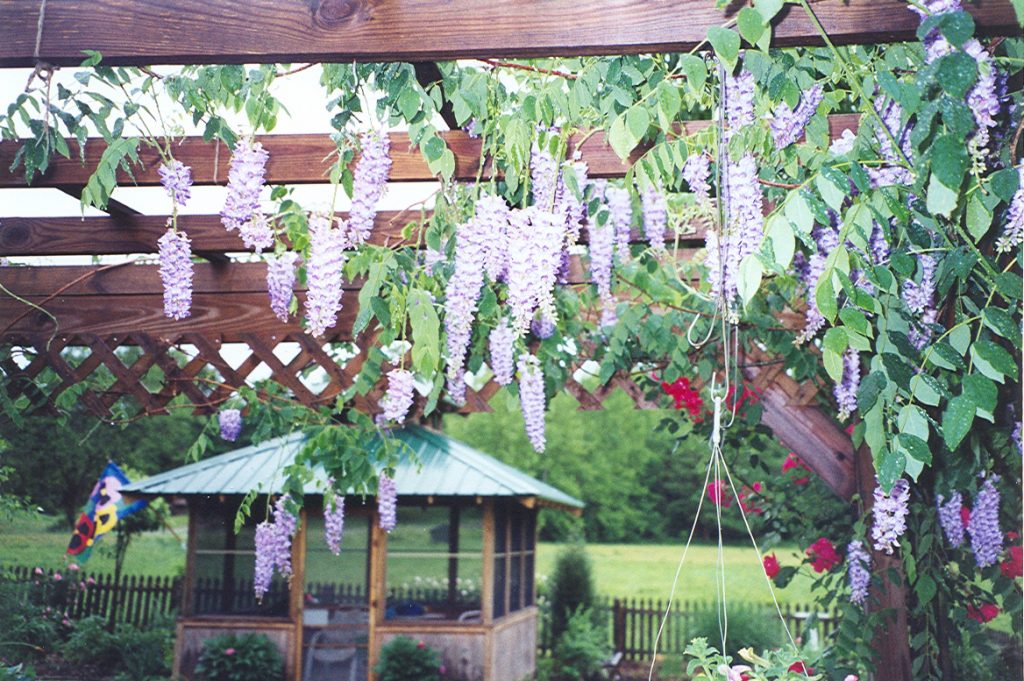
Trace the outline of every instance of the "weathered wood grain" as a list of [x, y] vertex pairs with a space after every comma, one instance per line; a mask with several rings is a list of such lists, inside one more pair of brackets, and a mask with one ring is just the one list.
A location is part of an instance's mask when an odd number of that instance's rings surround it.
[[[729, 3], [723, 11], [707, 0], [682, 0], [672, 3], [637, 0], [523, 0], [488, 4], [473, 0], [267, 0], [89, 0], [50, 0], [46, 5], [38, 58], [59, 66], [79, 65], [85, 49], [98, 50], [109, 65], [339, 61], [424, 61], [479, 57], [525, 58], [530, 57], [688, 51], [702, 44], [708, 29], [732, 19], [741, 3]], [[901, 0], [821, 0], [812, 6], [831, 38], [838, 43], [869, 43], [914, 39], [919, 20]], [[5, 0], [0, 6], [0, 67], [33, 66], [40, 7], [39, 0]], [[776, 19], [775, 46], [816, 45], [822, 42], [810, 19], [799, 7], [788, 6]], [[1007, 34], [1018, 26], [1009, 0], [984, 0], [968, 5], [982, 33]]]
[[[258, 138], [269, 154], [266, 176], [268, 182], [275, 184], [298, 184], [327, 183], [330, 166], [329, 157], [337, 147], [327, 135], [298, 134], [294, 135], [266, 135]], [[192, 168], [194, 183], [203, 186], [225, 184], [229, 167], [230, 149], [221, 143], [206, 142], [200, 137], [186, 137], [172, 147], [175, 158]], [[92, 138], [85, 143], [85, 162], [79, 162], [77, 141], [69, 141], [73, 158], [54, 157], [47, 171], [33, 180], [32, 187], [61, 187], [86, 184], [106, 147], [102, 139]], [[601, 132], [584, 139], [582, 134], [572, 138], [569, 153], [578, 149], [587, 165], [590, 178], [615, 178], [624, 176], [630, 165], [618, 158]], [[410, 145], [407, 133], [391, 133], [391, 182], [436, 180], [417, 148]], [[446, 131], [441, 133], [455, 157], [455, 180], [475, 181], [480, 161], [481, 143], [461, 131]], [[119, 183], [125, 186], [156, 186], [161, 182], [157, 171], [161, 161], [155, 150], [140, 145], [139, 155], [141, 164], [133, 169], [132, 178], [123, 172], [119, 172]], [[2, 141], [0, 145], [0, 188], [26, 186], [23, 174], [10, 172], [10, 168], [20, 145], [19, 141]], [[834, 139], [847, 129], [857, 132], [860, 116], [855, 114], [837, 114], [829, 117], [830, 133]], [[679, 124], [680, 133], [691, 134], [707, 127], [710, 122], [698, 120]], [[648, 148], [642, 146], [633, 151], [629, 161], [634, 161]], [[576, 140], [584, 140], [577, 147]]]

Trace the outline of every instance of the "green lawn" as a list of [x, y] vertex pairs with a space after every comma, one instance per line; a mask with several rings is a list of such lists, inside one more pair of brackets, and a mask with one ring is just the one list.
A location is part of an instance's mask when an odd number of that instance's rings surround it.
[[[598, 594], [626, 598], [667, 599], [683, 545], [608, 545], [596, 544], [586, 547], [592, 561]], [[11, 521], [0, 520], [0, 564], [55, 567], [64, 566], [64, 553], [70, 532], [52, 529], [56, 522], [55, 518], [35, 515], [21, 515]], [[140, 535], [129, 548], [125, 569], [128, 574], [156, 575], [176, 575], [183, 571], [185, 550], [167, 529]], [[751, 548], [735, 546], [725, 548], [727, 597], [730, 602], [771, 603], [771, 598], [759, 563]], [[685, 601], [710, 601], [714, 599], [714, 570], [717, 550], [712, 546], [693, 545], [690, 550], [677, 587], [676, 598]], [[113, 568], [112, 551], [113, 537], [102, 539], [85, 567], [89, 572], [111, 572]], [[786, 589], [777, 591], [780, 602], [809, 603], [809, 578], [799, 575]], [[537, 576], [542, 580], [551, 573], [561, 544], [541, 543], [538, 548]], [[796, 564], [799, 560], [794, 552], [777, 551], [781, 564]], [[185, 539], [186, 521], [178, 516], [171, 522], [181, 539]]]

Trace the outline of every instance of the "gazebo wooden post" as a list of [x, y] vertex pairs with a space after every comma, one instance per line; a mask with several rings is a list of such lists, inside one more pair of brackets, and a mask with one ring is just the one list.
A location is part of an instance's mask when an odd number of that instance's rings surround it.
[[482, 534], [482, 557], [483, 561], [481, 583], [481, 622], [485, 625], [491, 625], [493, 621], [494, 579], [495, 545], [495, 524], [494, 503], [492, 499], [486, 499], [483, 503]]
[[379, 650], [379, 644], [376, 631], [378, 626], [385, 621], [386, 591], [387, 533], [380, 528], [379, 514], [375, 508], [371, 517], [370, 566], [369, 570], [368, 653], [368, 681], [374, 681], [375, 676], [373, 670], [378, 658]]
[[306, 543], [307, 533], [307, 514], [304, 508], [300, 512], [300, 525], [292, 543], [292, 562], [293, 570], [289, 594], [289, 617], [294, 626], [293, 667], [293, 681], [301, 681], [302, 669], [303, 639], [303, 621]]

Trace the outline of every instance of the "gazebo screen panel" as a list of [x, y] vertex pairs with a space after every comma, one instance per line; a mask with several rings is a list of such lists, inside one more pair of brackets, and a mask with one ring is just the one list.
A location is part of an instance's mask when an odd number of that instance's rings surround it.
[[368, 601], [368, 570], [370, 523], [370, 515], [349, 513], [344, 522], [340, 555], [335, 556], [326, 544], [324, 532], [324, 518], [322, 514], [309, 512], [306, 519], [306, 547], [304, 585], [304, 609], [308, 613], [310, 609], [325, 609], [332, 613], [338, 609], [356, 606], [365, 606]]
[[194, 572], [189, 600], [191, 615], [204, 616], [271, 617], [283, 618], [289, 616], [289, 588], [279, 576], [275, 576], [268, 591], [260, 601], [256, 599], [253, 584], [255, 559], [254, 542], [256, 519], [250, 517], [237, 534], [233, 531], [236, 508], [234, 504], [211, 501], [195, 505], [192, 511], [195, 515], [195, 552], [190, 569]]
[[536, 542], [536, 511], [515, 503], [495, 505], [495, 551], [493, 616], [498, 618], [533, 605], [535, 600], [534, 585]]
[[389, 535], [386, 577], [387, 604], [386, 615], [388, 619], [416, 618], [454, 620], [473, 618], [481, 608], [483, 525], [482, 511], [479, 507], [452, 505], [451, 506], [399, 507], [397, 528]]

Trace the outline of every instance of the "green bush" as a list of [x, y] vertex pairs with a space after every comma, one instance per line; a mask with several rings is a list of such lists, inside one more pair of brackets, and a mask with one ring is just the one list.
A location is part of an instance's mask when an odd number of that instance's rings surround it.
[[373, 671], [378, 681], [436, 681], [443, 672], [438, 652], [427, 646], [422, 641], [418, 642], [408, 637], [397, 637], [382, 647], [379, 660]]
[[21, 664], [10, 666], [3, 664], [0, 667], [0, 681], [36, 681], [36, 676], [33, 670], [26, 668]]
[[278, 650], [265, 635], [252, 633], [239, 635], [231, 634], [210, 638], [205, 644], [199, 658], [195, 671], [198, 678], [204, 681], [269, 681], [282, 678], [283, 672], [283, 661]]
[[40, 659], [52, 651], [54, 646], [60, 641], [58, 624], [53, 617], [46, 615], [43, 608], [24, 600], [19, 585], [0, 579], [0, 658], [15, 665]]
[[558, 554], [553, 572], [548, 581], [548, 596], [550, 600], [551, 628], [553, 640], [557, 641], [567, 629], [570, 617], [579, 610], [593, 610], [595, 597], [591, 563], [583, 545], [571, 545], [563, 548]]
[[[737, 659], [739, 650], [743, 648], [752, 648], [757, 652], [782, 647], [787, 640], [782, 624], [776, 612], [768, 608], [734, 607], [729, 609], [728, 618], [727, 654]], [[691, 628], [686, 633], [686, 639], [704, 638], [716, 647], [720, 645], [721, 638], [717, 611], [713, 607], [695, 614]]]
[[107, 630], [107, 623], [105, 618], [98, 616], [91, 616], [77, 622], [69, 638], [60, 651], [63, 658], [76, 666], [110, 670], [118, 669], [121, 662], [121, 644], [115, 634]]
[[173, 620], [169, 618], [160, 618], [144, 629], [129, 626], [119, 627], [118, 632], [118, 639], [121, 645], [122, 654], [115, 681], [149, 681], [153, 679], [164, 679], [170, 676], [173, 658], [174, 634]]
[[602, 628], [596, 625], [591, 611], [581, 608], [574, 611], [569, 617], [566, 629], [558, 639], [553, 652], [555, 677], [564, 681], [586, 681], [597, 677], [610, 653], [605, 633]]

